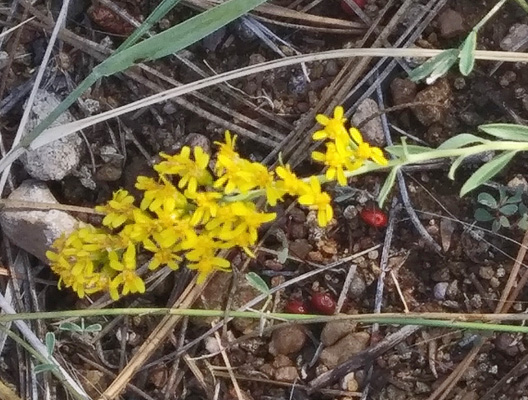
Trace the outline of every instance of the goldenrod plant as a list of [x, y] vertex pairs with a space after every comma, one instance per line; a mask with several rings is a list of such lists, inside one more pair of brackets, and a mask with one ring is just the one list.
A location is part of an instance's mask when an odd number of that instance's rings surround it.
[[319, 225], [325, 227], [333, 217], [330, 195], [321, 189], [321, 181], [337, 180], [339, 185], [346, 185], [346, 175], [368, 163], [384, 166], [389, 164], [381, 149], [368, 145], [356, 128], [346, 129], [343, 107], [336, 107], [333, 117], [318, 115], [317, 120], [323, 127], [313, 135], [314, 140], [325, 140], [326, 152], [313, 152], [312, 158], [328, 167], [324, 177], [313, 176], [299, 179], [288, 164], [270, 170], [263, 164], [245, 159], [236, 150], [236, 137], [226, 131], [224, 142], [216, 142], [218, 149], [213, 170], [209, 169], [210, 156], [200, 147], [183, 147], [178, 154], [170, 155], [161, 152], [162, 161], [154, 166], [158, 178], [138, 176], [135, 187], [143, 192], [142, 199], [135, 199], [127, 190], [117, 190], [108, 204], [95, 208], [105, 214], [102, 229], [85, 224], [67, 237], [62, 237], [54, 243], [53, 250], [47, 253], [53, 271], [59, 275], [61, 285], [72, 288], [80, 297], [100, 291], [109, 291], [113, 300], [129, 293], [144, 293], [145, 283], [137, 272], [137, 252], [144, 251], [151, 253], [149, 268], [154, 269], [164, 265], [176, 270], [185, 258], [187, 267], [198, 272], [198, 283], [202, 283], [212, 271], [229, 271], [231, 263], [218, 255], [219, 250], [239, 247], [253, 258], [252, 246], [257, 243], [259, 227], [276, 219], [276, 213], [258, 210], [254, 200], [263, 196], [270, 208], [289, 197], [297, 199], [300, 204], [316, 212]]

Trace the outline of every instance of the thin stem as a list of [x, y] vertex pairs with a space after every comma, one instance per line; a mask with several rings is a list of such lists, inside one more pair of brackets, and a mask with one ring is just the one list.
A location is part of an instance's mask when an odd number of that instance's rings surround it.
[[501, 7], [505, 4], [506, 0], [501, 0], [477, 23], [473, 29], [473, 31], [477, 31], [494, 15], [499, 11]]
[[521, 8], [527, 13], [528, 13], [528, 2], [525, 0], [516, 0], [516, 1]]

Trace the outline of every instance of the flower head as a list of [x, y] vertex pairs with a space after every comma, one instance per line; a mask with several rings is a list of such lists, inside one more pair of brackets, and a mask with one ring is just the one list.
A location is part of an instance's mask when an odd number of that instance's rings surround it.
[[312, 136], [313, 140], [318, 140], [329, 139], [340, 143], [346, 144], [348, 140], [348, 135], [345, 126], [346, 118], [344, 118], [344, 110], [342, 106], [337, 106], [334, 110], [333, 117], [331, 118], [322, 114], [318, 114], [316, 117], [317, 122], [322, 125], [323, 125], [323, 129], [315, 132]]
[[341, 150], [332, 142], [327, 142], [326, 145], [327, 148], [326, 153], [312, 151], [312, 159], [325, 164], [328, 168], [326, 172], [326, 178], [332, 180], [336, 179], [340, 185], [345, 186], [347, 183], [345, 171], [352, 171], [358, 168], [363, 164], [362, 160], [354, 160], [354, 152], [348, 147]]
[[351, 137], [357, 146], [356, 154], [357, 158], [364, 160], [370, 159], [376, 163], [383, 166], [388, 164], [388, 161], [383, 154], [383, 152], [380, 148], [372, 146], [368, 143], [364, 141], [362, 136], [359, 130], [355, 128], [350, 128], [349, 132]]
[[311, 184], [307, 185], [306, 193], [299, 197], [298, 202], [303, 205], [308, 206], [312, 209], [317, 210], [317, 216], [319, 225], [322, 227], [326, 226], [333, 216], [333, 210], [330, 204], [331, 198], [326, 192], [321, 192], [321, 187], [317, 178], [313, 176], [309, 179]]

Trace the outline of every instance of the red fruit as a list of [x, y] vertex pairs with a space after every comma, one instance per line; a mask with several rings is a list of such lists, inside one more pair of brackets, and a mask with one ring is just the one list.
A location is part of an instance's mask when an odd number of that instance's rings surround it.
[[[350, 16], [356, 17], [357, 15], [353, 10], [347, 3], [345, 0], [341, 0], [340, 5], [341, 3], [341, 8], [343, 12]], [[362, 9], [365, 7], [367, 0], [351, 0], [355, 3]]]
[[297, 314], [307, 314], [308, 310], [306, 305], [303, 301], [297, 300], [289, 300], [285, 307], [285, 311], [288, 313]]
[[360, 214], [361, 219], [367, 224], [373, 227], [377, 228], [381, 228], [387, 226], [388, 220], [387, 216], [382, 210], [375, 208], [364, 208]]
[[318, 292], [313, 294], [311, 300], [311, 304], [312, 308], [319, 312], [323, 314], [330, 315], [334, 314], [336, 309], [336, 302], [331, 295], [327, 293]]

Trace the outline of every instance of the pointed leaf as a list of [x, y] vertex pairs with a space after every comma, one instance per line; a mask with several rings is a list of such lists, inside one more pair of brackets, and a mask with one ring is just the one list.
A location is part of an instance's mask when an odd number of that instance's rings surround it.
[[464, 76], [468, 76], [472, 71], [474, 67], [475, 61], [475, 54], [477, 39], [477, 31], [472, 31], [465, 40], [461, 49], [460, 54], [460, 58], [459, 67], [460, 73]]
[[511, 216], [518, 212], [518, 206], [515, 204], [506, 204], [499, 209], [500, 213], [506, 216]]
[[246, 274], [246, 278], [249, 284], [253, 287], [259, 291], [264, 294], [269, 294], [269, 288], [265, 281], [257, 274], [254, 272], [250, 272]]
[[478, 169], [473, 174], [464, 184], [461, 189], [460, 194], [461, 197], [482, 184], [486, 182], [500, 172], [509, 162], [516, 155], [517, 151], [508, 151], [510, 152], [505, 152], [494, 158], [490, 161], [483, 165]]
[[92, 324], [88, 326], [83, 330], [86, 332], [92, 332], [90, 333], [100, 332], [102, 329], [102, 325], [100, 324]]
[[378, 198], [378, 203], [381, 209], [382, 207], [383, 209], [383, 205], [393, 186], [396, 178], [396, 176], [399, 170], [399, 167], [394, 167], [389, 173], [380, 191]]
[[478, 203], [482, 204], [493, 209], [495, 209], [499, 206], [496, 200], [491, 194], [484, 192], [480, 193], [477, 198]]
[[430, 59], [409, 73], [409, 77], [414, 83], [428, 77], [435, 71], [439, 70], [439, 66], [445, 66], [446, 64], [450, 64], [447, 70], [456, 60], [459, 52], [458, 49], [450, 49], [442, 52], [436, 56]]
[[501, 227], [501, 223], [499, 219], [495, 219], [492, 224], [492, 232], [494, 232], [495, 233], [499, 231]]
[[519, 220], [517, 224], [519, 228], [526, 231], [528, 228], [528, 215], [526, 214], [524, 214], [520, 220]]
[[488, 141], [475, 135], [467, 133], [462, 133], [450, 138], [441, 144], [438, 148], [443, 150], [448, 149], [455, 149], [463, 147], [470, 144], [479, 143], [484, 143], [488, 142]]
[[502, 226], [507, 228], [511, 226], [509, 220], [504, 216], [500, 216], [499, 220], [501, 225]]
[[516, 124], [500, 123], [490, 124], [478, 126], [480, 130], [492, 136], [503, 139], [507, 140], [516, 141], [528, 141], [528, 126], [520, 125]]
[[507, 199], [506, 198], [505, 204], [515, 204], [519, 203], [522, 199], [522, 195], [524, 190], [524, 186], [522, 185], [517, 187], [515, 194]]
[[491, 221], [495, 219], [488, 211], [482, 208], [477, 208], [475, 211], [474, 216], [475, 220], [479, 221], [480, 222], [487, 222]]
[[465, 155], [461, 155], [453, 162], [448, 173], [448, 178], [452, 180], [454, 180], [454, 176], [457, 169], [463, 161], [467, 156]]

